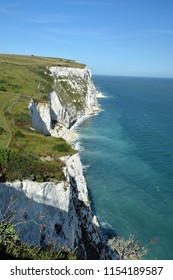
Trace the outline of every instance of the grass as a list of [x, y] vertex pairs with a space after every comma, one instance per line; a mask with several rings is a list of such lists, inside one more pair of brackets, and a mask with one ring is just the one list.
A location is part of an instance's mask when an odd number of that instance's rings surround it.
[[[66, 143], [63, 139], [49, 136], [45, 136], [41, 133], [34, 132], [36, 131], [20, 129], [22, 130], [17, 130], [21, 132], [23, 136], [18, 135], [14, 135], [10, 144], [10, 148], [19, 152], [23, 150], [26, 154], [33, 154], [33, 149], [34, 151], [34, 155], [36, 155], [39, 157], [45, 157], [49, 155], [50, 156], [55, 159], [59, 157], [63, 156], [67, 154], [73, 154], [74, 152], [70, 145]], [[60, 147], [58, 151], [58, 149], [54, 149], [55, 146]], [[62, 148], [63, 145], [63, 150]]]
[[48, 161], [41, 161], [35, 157], [31, 154], [21, 154], [13, 150], [5, 149], [0, 149], [0, 162], [1, 180], [6, 181], [11, 181], [29, 179], [36, 181], [42, 182], [49, 181], [53, 181], [57, 183], [61, 181], [65, 180], [64, 174], [62, 172], [62, 167], [65, 165], [60, 161], [56, 160]]
[[36, 56], [32, 55], [28, 56], [24, 55], [16, 55], [10, 54], [12, 55], [6, 54], [0, 54], [0, 63], [8, 63], [22, 65], [39, 65], [47, 67], [48, 66], [59, 66], [66, 67], [81, 68], [81, 69], [85, 67], [85, 65], [70, 59], [59, 58], [49, 57]]
[[[43, 102], [48, 102], [47, 96], [49, 92], [53, 90], [53, 77], [49, 76], [48, 66], [59, 66], [85, 68], [85, 65], [71, 60], [64, 59], [33, 56], [13, 55], [6, 55], [0, 54], [0, 149], [9, 149], [16, 152], [20, 155], [33, 156], [38, 159], [41, 157], [51, 156], [57, 167], [57, 163], [62, 169], [62, 164], [60, 164], [58, 158], [64, 156], [75, 153], [75, 152], [64, 140], [46, 136], [31, 129], [31, 121], [28, 109], [28, 104], [31, 99]], [[71, 98], [71, 95], [75, 95], [75, 93], [67, 93], [67, 87], [62, 90], [67, 94], [64, 102], [68, 103]], [[62, 172], [55, 178], [62, 180]], [[76, 97], [79, 98], [78, 93], [76, 93]], [[46, 163], [51, 165], [52, 163]]]

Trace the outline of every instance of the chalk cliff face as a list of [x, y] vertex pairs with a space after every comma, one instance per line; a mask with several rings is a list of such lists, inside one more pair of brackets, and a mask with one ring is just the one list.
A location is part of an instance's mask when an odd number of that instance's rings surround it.
[[[99, 110], [98, 105], [96, 97], [96, 91], [95, 87], [93, 83], [91, 72], [87, 67], [83, 69], [74, 68], [58, 67], [52, 67], [49, 69], [54, 78], [55, 86], [57, 90], [57, 93], [61, 101], [65, 100], [65, 94], [63, 90], [63, 89], [67, 90], [68, 95], [70, 94], [72, 99], [66, 98], [67, 104], [68, 105], [66, 106], [67, 110], [71, 109], [69, 107], [73, 106], [73, 109], [76, 111], [75, 116], [75, 122], [81, 115], [85, 115], [94, 114], [92, 113]], [[58, 91], [59, 89], [61, 89], [59, 93]]]
[[35, 101], [31, 100], [29, 105], [29, 109], [32, 120], [33, 125], [35, 129], [42, 132], [46, 135], [50, 135], [59, 136], [59, 134], [68, 141], [67, 137], [60, 131], [66, 128], [68, 129], [79, 120], [82, 116], [86, 115], [90, 115], [100, 110], [97, 101], [96, 94], [97, 92], [93, 83], [91, 73], [88, 68], [80, 69], [76, 68], [60, 67], [55, 66], [50, 68], [49, 70], [54, 79], [54, 91], [49, 93], [49, 103], [39, 103]]
[[[103, 240], [97, 219], [93, 214], [90, 207], [86, 182], [83, 174], [83, 170], [78, 153], [61, 159], [67, 164], [63, 171], [67, 181], [56, 184], [51, 182], [39, 183], [27, 180], [13, 182], [0, 183], [0, 216], [2, 216], [6, 210], [5, 206], [9, 205], [9, 211], [14, 211], [18, 213], [14, 221], [18, 226], [19, 231], [22, 241], [37, 245], [46, 244], [50, 242], [54, 242], [59, 250], [61, 246], [66, 246], [75, 251], [81, 259], [106, 259], [106, 252]], [[98, 104], [96, 98], [96, 90], [93, 83], [90, 71], [86, 68], [82, 69], [59, 67], [51, 67], [49, 70], [54, 79], [54, 89], [49, 95], [49, 102], [45, 103], [39, 103], [31, 99], [29, 105], [29, 109], [32, 120], [33, 127], [38, 131], [40, 131], [46, 135], [50, 135], [63, 138], [70, 143], [73, 138], [74, 132], [70, 131], [70, 127], [83, 116], [92, 114], [99, 110]]]
[[31, 100], [29, 104], [29, 108], [30, 114], [32, 118], [32, 122], [34, 127], [37, 131], [41, 131], [42, 133], [46, 135], [50, 135], [51, 127], [51, 120], [50, 111], [50, 107], [48, 103], [39, 103], [32, 100]]
[[[19, 224], [18, 229], [22, 241], [35, 245], [48, 245], [50, 241], [55, 243], [57, 249], [61, 249], [61, 246], [66, 246], [76, 252], [81, 259], [105, 259], [105, 250], [102, 237], [100, 232], [99, 225], [96, 218], [91, 211], [88, 198], [88, 193], [85, 180], [83, 176], [82, 167], [78, 154], [64, 158], [66, 165], [64, 172], [68, 181], [56, 184], [49, 182], [41, 183], [25, 180], [21, 182], [17, 181], [13, 183], [8, 182], [4, 183], [0, 183], [0, 219], [5, 211], [7, 216], [11, 216], [14, 212], [17, 213], [13, 221], [15, 224]], [[44, 232], [45, 237], [43, 239], [42, 231], [43, 225], [45, 229]], [[9, 208], [7, 211], [7, 204]]]

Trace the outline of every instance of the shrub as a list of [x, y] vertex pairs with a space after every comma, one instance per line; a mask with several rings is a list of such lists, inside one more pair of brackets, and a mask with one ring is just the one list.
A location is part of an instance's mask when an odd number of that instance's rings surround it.
[[[55, 242], [49, 240], [48, 244], [45, 246], [34, 246], [27, 243], [22, 243], [19, 235], [17, 230], [16, 232], [16, 225], [21, 224], [21, 220], [15, 224], [14, 222], [16, 215], [20, 215], [20, 212], [16, 212], [12, 207], [13, 201], [12, 199], [10, 203], [7, 207], [7, 209], [3, 208], [1, 213], [2, 215], [0, 222], [0, 259], [16, 259], [20, 260], [24, 259], [33, 260], [64, 260], [77, 259], [77, 257], [73, 251], [69, 248], [62, 246], [58, 252], [55, 246]], [[21, 211], [21, 213], [25, 213], [25, 209]], [[20, 228], [19, 231], [20, 233]]]
[[30, 126], [31, 124], [31, 120], [29, 114], [26, 114], [22, 112], [23, 113], [17, 114], [19, 115], [15, 115], [15, 121], [16, 125], [24, 127], [25, 126]]
[[56, 249], [51, 247], [49, 248], [42, 248], [38, 246], [33, 246], [26, 243], [21, 243], [21, 242], [13, 225], [5, 221], [1, 221], [0, 224], [0, 259], [11, 259], [16, 260], [14, 259], [27, 260], [63, 260], [76, 259], [76, 257], [74, 253], [69, 250], [62, 249], [61, 251], [56, 251]]
[[148, 250], [146, 246], [144, 247], [140, 246], [134, 235], [130, 235], [129, 237], [130, 238], [126, 240], [122, 237], [118, 236], [119, 237], [114, 237], [108, 241], [108, 244], [112, 250], [118, 257], [121, 260], [138, 260], [143, 259], [143, 257], [147, 254]]
[[5, 91], [6, 92], [7, 91], [5, 87], [3, 86], [1, 86], [0, 89], [0, 91]]
[[70, 150], [70, 148], [68, 144], [66, 143], [62, 143], [54, 145], [52, 149], [54, 150], [52, 151], [63, 152], [69, 152]]
[[15, 133], [15, 136], [18, 137], [23, 138], [24, 136], [24, 134], [19, 130], [18, 129]]
[[0, 127], [0, 135], [1, 135], [5, 132], [4, 128]]
[[0, 245], [2, 244], [7, 245], [11, 241], [15, 242], [19, 239], [13, 226], [13, 225], [10, 224], [6, 222], [2, 222], [1, 220], [0, 225]]

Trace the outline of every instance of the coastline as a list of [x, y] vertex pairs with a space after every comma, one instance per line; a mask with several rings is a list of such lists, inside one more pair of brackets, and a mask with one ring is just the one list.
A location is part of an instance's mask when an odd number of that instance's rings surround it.
[[98, 99], [101, 98], [109, 98], [101, 93], [103, 92], [98, 91], [97, 90], [96, 96]]
[[68, 132], [73, 134], [70, 134], [74, 136], [71, 139], [71, 143], [70, 143], [72, 146], [73, 147], [77, 150], [78, 153], [79, 151], [78, 145], [80, 145], [79, 137], [80, 138], [78, 131], [77, 130], [79, 126], [80, 128], [80, 125], [88, 119], [93, 117], [100, 113], [103, 110], [99, 109], [101, 110], [97, 112], [92, 114], [93, 115], [85, 115], [80, 118], [70, 129], [70, 132]]
[[[24, 209], [27, 214], [22, 217], [23, 221], [18, 228], [21, 233], [21, 241], [34, 245], [39, 245], [39, 224], [44, 224], [46, 228], [46, 237], [47, 241], [51, 237], [58, 250], [62, 246], [68, 246], [73, 252], [77, 247], [79, 259], [107, 259], [107, 251], [105, 242], [101, 232], [99, 223], [95, 215], [92, 213], [86, 180], [83, 173], [83, 168], [78, 149], [75, 153], [59, 159], [65, 163], [63, 170], [66, 179], [61, 182], [56, 182], [46, 181], [42, 183], [36, 182], [31, 179], [27, 180], [0, 183], [0, 207], [5, 203], [7, 205], [10, 203], [9, 198], [14, 196], [14, 208], [16, 213], [20, 213], [20, 209]], [[77, 128], [83, 121], [99, 113], [101, 110], [96, 97], [97, 92], [93, 83], [90, 71], [87, 69], [78, 71], [82, 77], [76, 87], [79, 92], [81, 90], [83, 83], [87, 86], [80, 96], [80, 111], [75, 105], [71, 106], [67, 103], [62, 103], [59, 93], [54, 91], [49, 94], [49, 103], [44, 103], [31, 100], [28, 107], [32, 121], [32, 125], [35, 130], [44, 134], [58, 138], [64, 138], [72, 147], [77, 145], [77, 141], [78, 137]], [[21, 218], [19, 214], [15, 216], [15, 224], [18, 224]], [[57, 235], [54, 225], [58, 225], [61, 230]], [[68, 80], [68, 68], [63, 68], [66, 74]], [[73, 103], [79, 102], [79, 96], [77, 101], [72, 100]], [[56, 122], [54, 128], [51, 124]], [[59, 71], [59, 67], [53, 70]], [[73, 69], [70, 69], [70, 73], [73, 73]], [[74, 73], [77, 73], [75, 68]], [[29, 225], [29, 230], [26, 229]]]
[[[89, 113], [91, 114], [86, 114], [80, 117], [75, 123], [71, 128], [70, 126], [69, 132], [69, 136], [70, 134], [72, 135], [71, 140], [69, 143], [70, 144], [79, 152], [79, 150], [78, 146], [80, 141], [79, 140], [79, 133], [77, 131], [78, 127], [86, 120], [93, 117], [97, 115], [101, 112], [104, 111], [101, 107], [102, 106], [98, 103], [96, 108], [94, 108], [93, 112]], [[109, 98], [96, 90], [95, 95], [97, 100], [100, 99], [105, 98]]]

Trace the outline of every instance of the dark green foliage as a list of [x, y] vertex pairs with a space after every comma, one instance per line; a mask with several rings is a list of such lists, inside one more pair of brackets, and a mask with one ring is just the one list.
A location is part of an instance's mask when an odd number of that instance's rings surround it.
[[29, 114], [21, 113], [17, 115], [15, 115], [15, 121], [16, 125], [24, 127], [32, 125], [31, 124], [31, 120]]
[[3, 259], [22, 260], [61, 260], [76, 259], [76, 257], [73, 253], [66, 249], [62, 249], [62, 250], [58, 252], [53, 248], [52, 247], [44, 249], [39, 247], [32, 246], [23, 242], [22, 244], [19, 238], [13, 225], [4, 221], [0, 221], [0, 259], [5, 260]]
[[5, 132], [4, 128], [0, 127], [0, 135], [1, 135]]
[[3, 86], [1, 86], [0, 89], [0, 91], [7, 91], [5, 87]]
[[58, 251], [58, 252], [54, 249], [49, 248], [45, 249], [38, 247], [36, 247], [29, 245], [25, 243], [19, 244], [21, 243], [16, 244], [13, 242], [9, 242], [7, 247], [3, 244], [0, 248], [0, 259], [4, 259], [23, 260], [64, 260], [77, 259], [77, 257], [72, 253], [67, 252], [62, 250], [63, 251]]
[[27, 155], [22, 155], [14, 151], [7, 149], [0, 149], [0, 171], [5, 179], [5, 181], [13, 181], [18, 180], [29, 179], [32, 177], [31, 176], [40, 182], [51, 180], [61, 181], [65, 179], [61, 169], [62, 165], [56, 163], [58, 162], [54, 161], [50, 162], [47, 161], [43, 162]]
[[62, 144], [58, 144], [54, 145], [52, 149], [54, 150], [52, 151], [61, 152], [69, 152], [70, 150], [70, 148], [68, 144], [66, 143], [60, 143]]
[[0, 79], [0, 91], [8, 91], [6, 89], [7, 83], [8, 82], [4, 79]]
[[15, 137], [18, 137], [23, 138], [24, 136], [24, 134], [19, 130], [18, 129], [15, 133]]
[[6, 246], [10, 240], [17, 241], [19, 239], [13, 226], [13, 225], [10, 224], [6, 222], [0, 222], [0, 244], [5, 244]]

